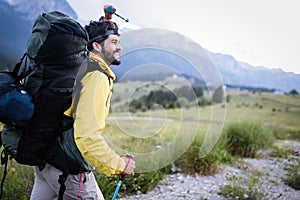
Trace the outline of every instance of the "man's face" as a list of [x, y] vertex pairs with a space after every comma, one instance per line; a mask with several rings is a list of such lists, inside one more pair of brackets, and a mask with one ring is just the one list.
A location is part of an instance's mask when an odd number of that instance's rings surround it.
[[101, 56], [108, 65], [118, 65], [121, 63], [120, 58], [120, 52], [122, 49], [120, 42], [119, 36], [115, 35], [109, 35], [107, 39], [104, 42], [101, 52], [102, 55]]

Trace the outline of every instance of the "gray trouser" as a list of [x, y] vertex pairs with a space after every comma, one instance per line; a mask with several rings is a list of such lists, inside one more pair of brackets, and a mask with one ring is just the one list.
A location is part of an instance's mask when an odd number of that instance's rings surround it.
[[[69, 175], [65, 183], [66, 187], [66, 190], [64, 194], [64, 200], [73, 200], [77, 199], [92, 200], [105, 200], [98, 186], [93, 173], [91, 172], [87, 172], [82, 174], [74, 175]], [[30, 200], [58, 200], [58, 194], [60, 186], [58, 182], [59, 175], [63, 174], [61, 171], [48, 164], [46, 164], [45, 168], [41, 171], [36, 167], [34, 168], [35, 180]]]

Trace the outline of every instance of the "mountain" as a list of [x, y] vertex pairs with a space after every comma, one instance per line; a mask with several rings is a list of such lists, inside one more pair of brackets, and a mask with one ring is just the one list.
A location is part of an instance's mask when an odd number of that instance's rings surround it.
[[[169, 67], [173, 70], [173, 73], [179, 73], [185, 76], [194, 76], [198, 81], [204, 80], [208, 85], [211, 84], [217, 85], [221, 82], [226, 85], [265, 89], [271, 91], [288, 92], [294, 89], [300, 92], [300, 74], [296, 74], [291, 72], [285, 72], [281, 69], [270, 69], [262, 66], [254, 67], [246, 63], [238, 61], [232, 56], [218, 53], [213, 53], [203, 48], [198, 44], [183, 36], [175, 32], [165, 30], [153, 29], [143, 29], [139, 30], [129, 31], [122, 34], [122, 45], [123, 49], [121, 66], [112, 68], [118, 77], [123, 77], [125, 72], [128, 77], [131, 70], [131, 76], [135, 75], [144, 77], [147, 73], [152, 74], [156, 71], [158, 71], [156, 74], [162, 75], [159, 70]], [[134, 71], [138, 67], [144, 68], [144, 73], [142, 70]], [[154, 68], [154, 65], [160, 65], [160, 67]]]
[[[156, 77], [147, 79], [152, 80], [167, 76], [171, 74], [180, 74], [189, 79], [194, 79], [197, 83], [205, 81], [207, 86], [212, 85], [224, 84], [236, 86], [257, 87], [261, 88], [274, 89], [284, 92], [288, 92], [293, 89], [300, 91], [300, 74], [285, 72], [280, 69], [269, 69], [263, 66], [255, 67], [243, 62], [237, 61], [233, 56], [210, 52], [191, 40], [180, 34], [171, 31], [156, 29], [139, 29], [141, 30], [128, 31], [124, 32], [121, 37], [123, 49], [122, 54], [122, 64], [118, 67], [112, 67], [120, 79], [126, 74], [127, 78], [136, 79], [134, 76], [147, 77]], [[24, 53], [26, 42], [30, 34], [35, 19], [39, 13], [55, 10], [59, 10], [71, 16], [72, 18], [77, 19], [77, 15], [65, 0], [0, 0], [0, 68], [10, 69], [17, 62]]]
[[24, 52], [26, 43], [31, 33], [31, 31], [34, 21], [40, 13], [49, 11], [58, 10], [68, 14], [70, 16], [75, 19], [77, 19], [77, 15], [75, 12], [65, 0], [25, 0], [0, 0], [0, 42], [1, 46], [0, 51], [0, 66], [7, 69], [11, 68], [20, 58]]
[[231, 56], [218, 53], [213, 53], [206, 51], [211, 58], [222, 75], [223, 82], [230, 85], [248, 86], [255, 87], [263, 87], [269, 89], [275, 89], [279, 90], [283, 92], [288, 92], [293, 89], [300, 91], [300, 74], [296, 74], [291, 72], [285, 72], [281, 69], [269, 69], [262, 66], [254, 67], [246, 63], [237, 61]]
[[121, 56], [122, 64], [117, 67], [112, 67], [118, 77], [125, 81], [130, 77], [137, 76], [133, 79], [135, 80], [139, 77], [146, 77], [144, 76], [150, 73], [154, 80], [163, 75], [167, 72], [173, 75], [187, 77], [186, 80], [193, 80], [194, 83], [202, 83], [205, 81], [207, 87], [223, 85], [220, 74], [203, 48], [201, 48], [198, 44], [179, 34], [171, 31], [160, 29], [150, 29], [143, 29], [124, 32], [121, 37], [123, 50]]
[[19, 16], [25, 20], [34, 21], [37, 17], [39, 13], [44, 12], [49, 12], [55, 10], [59, 10], [63, 12], [68, 14], [71, 18], [77, 19], [78, 16], [75, 12], [67, 2], [66, 0], [25, 0], [27, 1], [21, 0], [2, 0], [12, 7], [15, 12], [19, 14]]

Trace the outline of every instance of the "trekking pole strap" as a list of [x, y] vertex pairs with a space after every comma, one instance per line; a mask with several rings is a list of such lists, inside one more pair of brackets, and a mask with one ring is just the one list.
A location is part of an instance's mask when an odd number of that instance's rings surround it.
[[65, 182], [68, 176], [67, 174], [63, 173], [63, 174], [59, 176], [58, 182], [60, 183], [60, 187], [59, 192], [58, 200], [63, 200], [63, 196], [66, 189], [66, 187]]

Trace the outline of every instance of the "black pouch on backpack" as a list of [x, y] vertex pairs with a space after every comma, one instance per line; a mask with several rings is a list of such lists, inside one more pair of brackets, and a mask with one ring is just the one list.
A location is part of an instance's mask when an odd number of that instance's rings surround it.
[[22, 85], [16, 80], [12, 74], [8, 72], [0, 72], [0, 111], [1, 109], [0, 116], [0, 122], [10, 125], [21, 126], [25, 126], [27, 121], [31, 119], [34, 111], [34, 105], [30, 96]]

